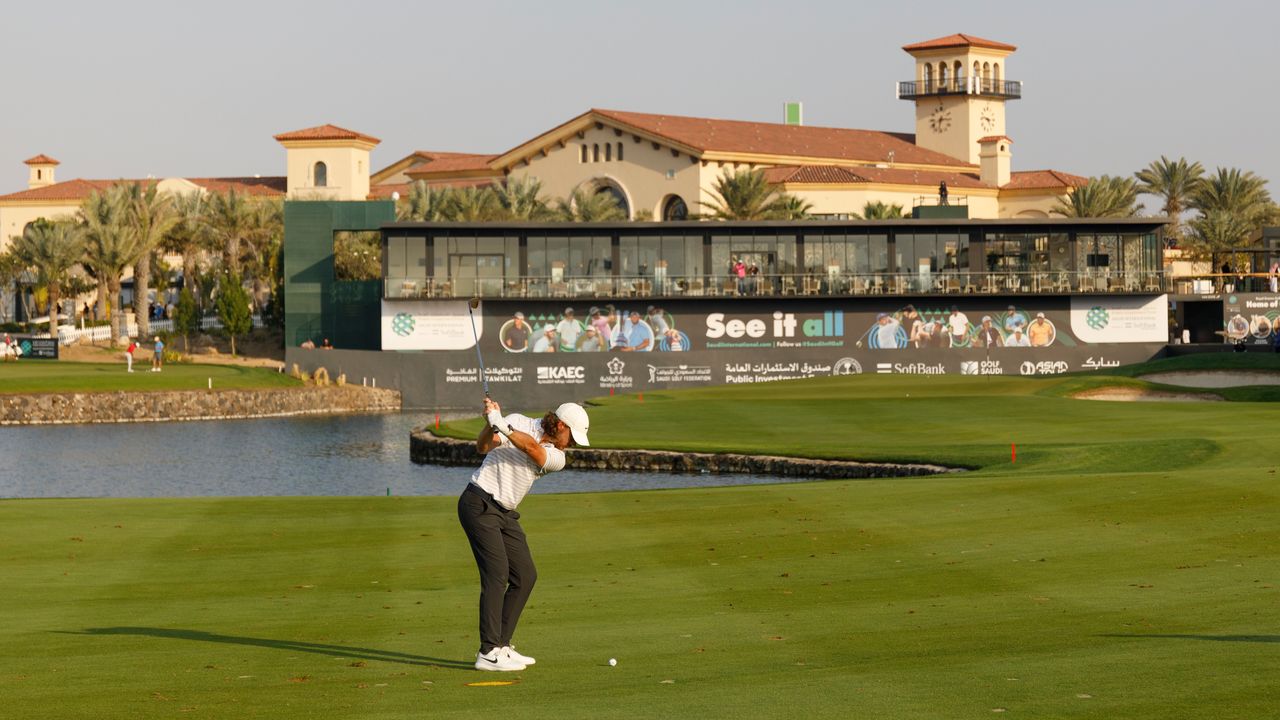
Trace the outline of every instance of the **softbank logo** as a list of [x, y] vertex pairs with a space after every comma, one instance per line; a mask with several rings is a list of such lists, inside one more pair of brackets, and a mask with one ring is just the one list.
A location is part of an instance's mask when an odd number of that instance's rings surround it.
[[772, 314], [772, 323], [760, 318], [743, 319], [733, 318], [727, 319], [726, 313], [714, 313], [707, 316], [707, 328], [706, 337], [713, 339], [724, 337], [733, 338], [761, 338], [771, 331], [772, 338], [795, 338], [798, 330], [805, 337], [844, 337], [843, 311], [826, 311], [820, 316], [808, 318], [802, 321], [797, 320], [795, 314], [777, 311]]

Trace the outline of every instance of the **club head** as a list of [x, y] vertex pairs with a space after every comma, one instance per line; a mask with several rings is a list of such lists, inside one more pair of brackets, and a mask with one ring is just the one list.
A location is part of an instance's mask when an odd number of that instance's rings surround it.
[[472, 297], [468, 302], [470, 308], [474, 310], [478, 308], [480, 304], [480, 299], [477, 297]]

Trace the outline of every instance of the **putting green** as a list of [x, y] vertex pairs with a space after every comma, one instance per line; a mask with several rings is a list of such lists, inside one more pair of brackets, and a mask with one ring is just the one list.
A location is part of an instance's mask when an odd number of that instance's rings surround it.
[[91, 363], [60, 361], [27, 360], [14, 363], [0, 363], [0, 394], [13, 393], [99, 392], [116, 391], [166, 391], [206, 389], [211, 379], [214, 389], [251, 389], [301, 386], [301, 382], [287, 375], [266, 368], [225, 365], [209, 365], [178, 363], [166, 364], [160, 373], [150, 372], [150, 356], [140, 352], [135, 354], [134, 373], [128, 373], [123, 359], [118, 363]]
[[[592, 411], [592, 440], [601, 446], [743, 451], [885, 460], [933, 460], [975, 468], [968, 473], [920, 478], [665, 491], [531, 496], [520, 509], [541, 574], [516, 641], [540, 662], [512, 678], [479, 678], [474, 670], [477, 576], [450, 498], [284, 498], [20, 501], [0, 502], [0, 568], [10, 592], [0, 622], [0, 694], [11, 708], [39, 708], [42, 717], [462, 718], [507, 713], [533, 718], [842, 716], [924, 718], [1011, 716], [1046, 718], [1255, 718], [1273, 715], [1280, 540], [1276, 437], [1280, 406], [1264, 402], [1098, 404], [1061, 397], [1067, 389], [1104, 378], [853, 377], [608, 398]], [[488, 694], [466, 683], [519, 680]]]

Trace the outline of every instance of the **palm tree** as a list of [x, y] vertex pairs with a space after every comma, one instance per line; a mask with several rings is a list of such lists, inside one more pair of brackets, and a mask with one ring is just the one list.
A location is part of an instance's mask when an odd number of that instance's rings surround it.
[[550, 219], [555, 214], [540, 195], [542, 188], [541, 180], [528, 176], [517, 179], [507, 179], [495, 188], [504, 219], [524, 221], [541, 221]]
[[[1194, 219], [1190, 223], [1191, 232], [1187, 244], [1191, 256], [1198, 259], [1209, 259], [1216, 253], [1220, 253], [1246, 245], [1254, 229], [1252, 225], [1239, 215], [1223, 210], [1212, 210], [1207, 213]], [[1237, 259], [1233, 259], [1232, 266], [1241, 267]]]
[[133, 225], [138, 239], [138, 258], [134, 267], [134, 310], [140, 335], [144, 337], [150, 337], [149, 312], [149, 303], [152, 256], [164, 238], [180, 219], [176, 212], [172, 196], [167, 193], [160, 193], [155, 183], [149, 182], [144, 185], [140, 183], [130, 183], [122, 186], [127, 210], [127, 221]]
[[206, 242], [206, 228], [205, 217], [208, 201], [206, 194], [202, 192], [192, 192], [176, 196], [174, 200], [174, 211], [178, 219], [162, 239], [161, 246], [166, 252], [181, 255], [183, 262], [182, 274], [184, 287], [190, 287], [194, 296], [199, 297], [196, 286], [198, 275], [198, 263]]
[[445, 206], [442, 212], [444, 219], [455, 222], [483, 222], [496, 219], [501, 211], [498, 197], [492, 186], [453, 188], [447, 193]]
[[1188, 163], [1184, 157], [1172, 162], [1163, 155], [1159, 160], [1151, 163], [1146, 168], [1135, 173], [1141, 193], [1157, 196], [1163, 198], [1162, 212], [1172, 220], [1166, 229], [1166, 236], [1174, 246], [1180, 245], [1184, 234], [1181, 221], [1181, 214], [1188, 209], [1190, 200], [1200, 183], [1204, 170], [1200, 162]]
[[810, 218], [813, 205], [799, 196], [784, 194], [778, 203], [777, 212], [777, 219], [784, 220], [804, 220]]
[[701, 205], [710, 210], [708, 217], [719, 220], [754, 220], [777, 219], [786, 214], [787, 205], [786, 194], [778, 191], [768, 183], [763, 170], [736, 171], [728, 169], [717, 179], [711, 192], [712, 202], [700, 201]]
[[122, 275], [126, 269], [138, 260], [140, 244], [136, 229], [128, 220], [126, 189], [120, 184], [115, 184], [105, 192], [94, 192], [81, 204], [80, 213], [84, 224], [86, 241], [85, 254], [86, 265], [91, 268], [100, 285], [100, 297], [104, 311], [111, 323], [110, 343], [114, 346], [120, 333], [119, 295]]
[[1206, 177], [1191, 196], [1190, 207], [1206, 217], [1214, 211], [1228, 212], [1254, 227], [1258, 227], [1265, 218], [1272, 204], [1265, 180], [1251, 172], [1219, 167], [1213, 175]]
[[1115, 217], [1131, 217], [1136, 215], [1141, 207], [1137, 204], [1138, 186], [1135, 179], [1122, 177], [1105, 176], [1090, 178], [1086, 184], [1077, 187], [1065, 198], [1060, 200], [1051, 212], [1067, 217], [1092, 218]]
[[251, 307], [257, 309], [262, 307], [270, 280], [270, 262], [273, 252], [283, 243], [283, 200], [276, 198], [264, 198], [251, 202], [252, 209], [248, 231], [242, 246], [242, 261], [252, 279], [252, 288]]
[[28, 225], [21, 236], [17, 238], [12, 250], [26, 267], [34, 268], [39, 282], [47, 287], [49, 306], [49, 326], [51, 337], [58, 339], [58, 312], [62, 286], [71, 270], [83, 257], [85, 246], [84, 230], [72, 219], [63, 218], [52, 221], [41, 219]]
[[896, 204], [887, 204], [881, 201], [873, 201], [865, 204], [861, 215], [862, 219], [871, 220], [879, 220], [902, 219], [904, 216], [904, 209], [902, 205]]
[[578, 188], [573, 191], [568, 199], [557, 199], [555, 213], [563, 220], [573, 222], [608, 222], [626, 220], [626, 214], [612, 193], [595, 191], [585, 188]]
[[424, 180], [416, 180], [410, 187], [407, 197], [402, 199], [397, 205], [396, 212], [398, 220], [428, 222], [440, 221], [446, 204], [448, 194], [446, 189], [438, 188], [428, 185]]
[[254, 216], [255, 208], [247, 196], [237, 193], [234, 188], [225, 193], [212, 193], [209, 198], [208, 209], [205, 219], [205, 229], [211, 239], [221, 251], [223, 272], [229, 273], [237, 280], [241, 278], [240, 262], [241, 258], [241, 244], [250, 237], [255, 223]]

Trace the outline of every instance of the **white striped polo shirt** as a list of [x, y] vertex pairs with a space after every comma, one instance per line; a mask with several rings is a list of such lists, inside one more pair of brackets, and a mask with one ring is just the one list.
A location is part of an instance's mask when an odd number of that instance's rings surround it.
[[551, 443], [542, 441], [543, 433], [540, 419], [533, 419], [521, 414], [512, 414], [504, 417], [512, 428], [530, 435], [546, 450], [546, 464], [540, 468], [526, 453], [512, 445], [509, 440], [495, 433], [494, 438], [501, 444], [486, 454], [483, 464], [472, 474], [471, 483], [488, 493], [501, 505], [510, 510], [514, 510], [529, 491], [537, 478], [546, 473], [561, 470], [565, 465], [565, 454]]

